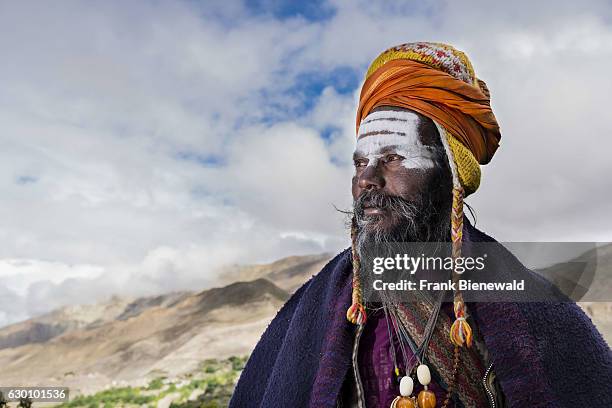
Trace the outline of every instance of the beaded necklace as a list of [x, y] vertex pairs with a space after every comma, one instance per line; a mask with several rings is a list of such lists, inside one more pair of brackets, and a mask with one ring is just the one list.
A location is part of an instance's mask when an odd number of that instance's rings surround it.
[[[423, 340], [419, 346], [414, 342], [401, 322], [398, 315], [400, 312], [398, 307], [383, 305], [387, 326], [387, 330], [390, 340], [390, 351], [394, 365], [394, 372], [399, 381], [400, 394], [392, 402], [390, 408], [436, 408], [436, 398], [434, 393], [428, 389], [431, 379], [431, 372], [426, 362], [426, 353], [437, 322], [441, 307], [444, 293], [440, 293], [439, 299], [435, 302], [431, 317], [428, 320], [424, 330]], [[454, 347], [454, 360], [452, 382], [448, 385], [446, 397], [441, 408], [446, 408], [450, 403], [459, 363], [459, 346]], [[401, 356], [404, 362], [405, 374], [401, 377], [394, 342], [394, 337], [398, 340]], [[412, 395], [414, 388], [414, 379], [415, 375], [419, 382], [424, 388], [416, 397]], [[407, 343], [414, 355], [409, 359], [405, 347]]]

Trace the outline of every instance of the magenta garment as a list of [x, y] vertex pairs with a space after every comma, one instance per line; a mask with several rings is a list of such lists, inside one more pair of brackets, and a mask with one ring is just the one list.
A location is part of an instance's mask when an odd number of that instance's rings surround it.
[[[390, 349], [390, 341], [384, 312], [380, 311], [370, 312], [359, 344], [358, 361], [361, 379], [364, 389], [366, 404], [367, 408], [388, 408], [395, 397], [399, 395], [399, 384], [394, 374], [394, 366], [393, 359]], [[433, 381], [428, 388], [435, 393], [437, 401], [444, 401], [446, 394], [443, 388]], [[404, 373], [404, 363], [397, 339], [394, 337], [394, 344], [400, 372]], [[417, 395], [423, 388], [416, 380], [413, 395]], [[406, 344], [406, 351], [410, 360], [414, 354]], [[451, 402], [448, 406], [453, 408], [456, 406]]]

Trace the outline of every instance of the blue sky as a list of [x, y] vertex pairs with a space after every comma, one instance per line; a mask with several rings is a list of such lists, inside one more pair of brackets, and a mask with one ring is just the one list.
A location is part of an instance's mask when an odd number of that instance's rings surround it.
[[303, 18], [312, 22], [328, 20], [335, 14], [335, 7], [327, 2], [318, 0], [306, 2], [298, 1], [246, 1], [245, 6], [250, 12], [256, 15], [271, 15], [278, 20], [293, 18]]
[[4, 58], [0, 68], [0, 198], [0, 325], [66, 304], [95, 301], [114, 294], [136, 295], [213, 285], [218, 269], [226, 264], [264, 262], [288, 255], [339, 251], [349, 244], [343, 218], [333, 207], [350, 208], [351, 153], [354, 146], [354, 118], [359, 87], [369, 62], [384, 49], [405, 42], [424, 40], [448, 42], [465, 51], [491, 90], [493, 107], [502, 126], [502, 144], [492, 162], [483, 169], [482, 187], [468, 202], [477, 210], [479, 227], [501, 240], [611, 240], [612, 226], [608, 213], [610, 194], [599, 175], [611, 173], [609, 126], [604, 108], [612, 91], [607, 68], [612, 64], [612, 7], [605, 1], [572, 2], [568, 1], [501, 3], [492, 8], [487, 1], [448, 2], [444, 1], [342, 1], [292, 2], [189, 1], [163, 2], [145, 0], [129, 2], [0, 2], [0, 49]]

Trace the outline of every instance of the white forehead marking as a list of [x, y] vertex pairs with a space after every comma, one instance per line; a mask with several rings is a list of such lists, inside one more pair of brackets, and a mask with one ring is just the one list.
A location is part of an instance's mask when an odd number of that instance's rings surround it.
[[356, 148], [356, 152], [368, 159], [368, 166], [376, 166], [379, 159], [384, 156], [382, 149], [393, 146], [395, 153], [404, 157], [401, 164], [406, 168], [413, 169], [425, 169], [434, 167], [435, 152], [433, 148], [424, 145], [420, 142], [418, 132], [419, 118], [415, 113], [407, 111], [379, 111], [369, 114], [361, 123]]
[[382, 130], [400, 133], [409, 133], [418, 134], [419, 117], [413, 112], [407, 111], [376, 111], [366, 116], [362, 121], [359, 128], [358, 137], [374, 131], [378, 131]]

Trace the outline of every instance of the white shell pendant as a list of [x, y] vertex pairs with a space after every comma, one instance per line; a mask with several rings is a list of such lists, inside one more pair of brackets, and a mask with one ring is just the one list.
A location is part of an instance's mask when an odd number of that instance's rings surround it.
[[428, 386], [431, 381], [431, 374], [429, 369], [427, 365], [422, 364], [417, 367], [417, 377], [419, 381], [423, 386]]
[[405, 376], [401, 378], [399, 388], [401, 397], [402, 396], [407, 397], [411, 395], [413, 391], [414, 385], [413, 379], [409, 376]]

